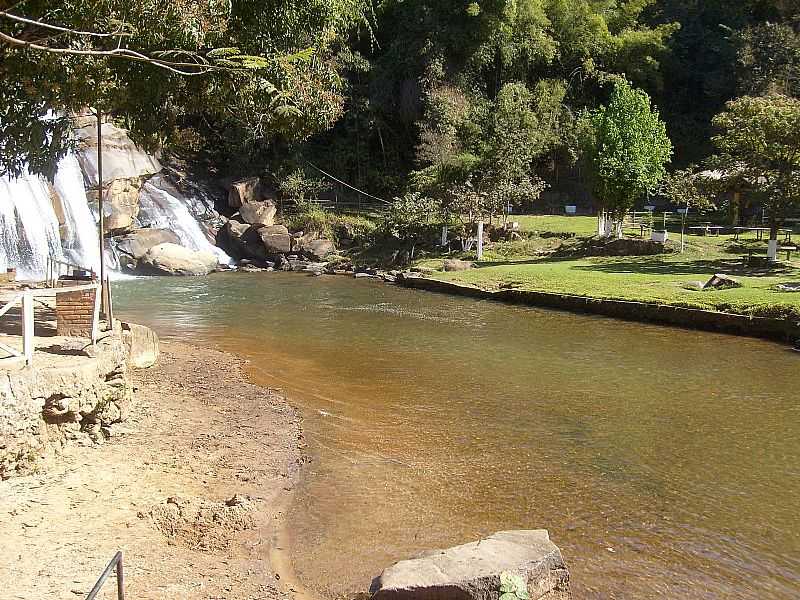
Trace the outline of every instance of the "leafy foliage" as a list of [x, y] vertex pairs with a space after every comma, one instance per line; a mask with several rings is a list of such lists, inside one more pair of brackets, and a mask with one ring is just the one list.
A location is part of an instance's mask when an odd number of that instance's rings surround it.
[[595, 194], [603, 207], [619, 220], [633, 207], [634, 203], [648, 192], [655, 191], [666, 173], [665, 165], [669, 162], [672, 152], [672, 145], [666, 133], [666, 125], [660, 120], [658, 112], [651, 108], [650, 99], [645, 92], [633, 88], [626, 82], [622, 81], [615, 84], [608, 106], [601, 107], [586, 118], [585, 154], [592, 176]]
[[728, 103], [724, 111], [714, 118], [714, 125], [720, 132], [712, 139], [719, 152], [711, 163], [722, 171], [729, 182], [734, 185], [743, 185], [753, 189], [759, 197], [770, 219], [774, 240], [779, 226], [789, 210], [800, 206], [800, 100], [782, 95], [773, 95], [762, 97], [743, 97]]
[[500, 574], [500, 600], [529, 600], [529, 594], [527, 590], [527, 585], [523, 577], [517, 574], [506, 572]]

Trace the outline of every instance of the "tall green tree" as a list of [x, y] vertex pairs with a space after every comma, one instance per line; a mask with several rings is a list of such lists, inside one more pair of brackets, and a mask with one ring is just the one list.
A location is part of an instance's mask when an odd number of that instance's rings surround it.
[[655, 191], [666, 174], [666, 165], [672, 157], [672, 145], [658, 111], [652, 108], [650, 98], [644, 91], [632, 88], [628, 82], [620, 81], [615, 84], [608, 105], [602, 106], [587, 117], [584, 142], [586, 162], [590, 170], [595, 195], [603, 210], [609, 212], [618, 226], [616, 235], [621, 236], [621, 221], [638, 200], [642, 199], [646, 193]]
[[712, 139], [719, 152], [712, 160], [712, 164], [722, 172], [732, 183], [743, 184], [752, 189], [761, 202], [770, 223], [769, 257], [776, 258], [778, 230], [789, 212], [800, 207], [800, 99], [779, 95], [760, 97], [743, 97], [728, 103], [723, 111], [713, 119], [718, 132]]

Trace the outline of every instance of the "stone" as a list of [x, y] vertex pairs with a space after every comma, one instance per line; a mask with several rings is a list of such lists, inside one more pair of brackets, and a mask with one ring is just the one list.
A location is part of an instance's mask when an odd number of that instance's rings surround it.
[[370, 590], [373, 594], [372, 600], [498, 600], [501, 573], [519, 574], [527, 584], [527, 590], [532, 600], [569, 600], [571, 596], [568, 571], [559, 549], [550, 540], [547, 530], [501, 531], [485, 539], [444, 550], [429, 552], [416, 559], [401, 561], [386, 569], [373, 583]]
[[[122, 323], [123, 339], [128, 351], [128, 355], [127, 362], [129, 367], [137, 369], [142, 369], [151, 367], [155, 365], [158, 359], [159, 353], [159, 344], [158, 337], [152, 329], [144, 326], [132, 323]], [[113, 385], [109, 380], [108, 385]]]
[[306, 255], [313, 260], [318, 261], [323, 260], [328, 256], [336, 251], [335, 245], [332, 241], [324, 239], [317, 239], [309, 242], [301, 247]]
[[[136, 146], [129, 136], [127, 131], [118, 127], [111, 123], [103, 123], [102, 128], [103, 156], [103, 181], [107, 184], [117, 180], [139, 179], [153, 175], [161, 171], [162, 167], [157, 158]], [[96, 122], [74, 131], [78, 143], [77, 156], [86, 180], [87, 187], [96, 187], [98, 178], [97, 167], [97, 131]]]
[[287, 233], [273, 233], [271, 232], [283, 226], [275, 226], [271, 227], [267, 227], [257, 230], [258, 235], [263, 245], [264, 251], [267, 255], [285, 254], [291, 251], [291, 236]]
[[164, 243], [153, 247], [145, 254], [141, 261], [143, 266], [157, 274], [194, 276], [205, 275], [215, 270], [218, 264], [217, 257], [210, 253], [193, 251], [177, 244]]
[[250, 177], [233, 183], [229, 191], [228, 199], [228, 203], [231, 208], [241, 208], [245, 203], [256, 202], [261, 200], [260, 179], [257, 177]]
[[716, 274], [708, 280], [703, 286], [703, 290], [713, 289], [736, 288], [742, 287], [742, 284], [737, 280], [729, 276], [722, 274]]
[[277, 206], [272, 201], [249, 201], [241, 205], [239, 213], [244, 221], [249, 224], [253, 225], [274, 226], [277, 212]]
[[448, 272], [452, 272], [469, 270], [474, 268], [474, 263], [467, 261], [460, 260], [454, 259], [445, 259], [443, 265], [444, 271]]
[[180, 239], [174, 232], [164, 229], [147, 228], [145, 229], [136, 229], [127, 234], [115, 239], [116, 245], [118, 251], [132, 257], [138, 261], [154, 246], [164, 243], [180, 244]]
[[260, 228], [259, 231], [261, 233], [271, 235], [288, 235], [289, 232], [286, 226], [281, 224]]

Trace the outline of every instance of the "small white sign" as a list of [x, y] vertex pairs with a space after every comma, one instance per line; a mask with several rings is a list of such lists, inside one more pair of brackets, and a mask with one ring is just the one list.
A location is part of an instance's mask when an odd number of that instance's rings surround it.
[[577, 211], [577, 207], [573, 205], [566, 205], [565, 208], [566, 214], [575, 215]]

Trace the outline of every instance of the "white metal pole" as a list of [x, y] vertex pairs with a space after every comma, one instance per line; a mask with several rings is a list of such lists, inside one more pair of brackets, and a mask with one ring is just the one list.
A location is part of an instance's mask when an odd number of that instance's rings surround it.
[[26, 365], [31, 365], [33, 360], [34, 348], [34, 337], [35, 333], [34, 322], [34, 299], [32, 294], [29, 292], [24, 294], [22, 299], [23, 335], [23, 351]]
[[477, 224], [477, 259], [480, 260], [482, 259], [483, 251], [483, 242], [484, 228], [484, 224], [481, 219]]

